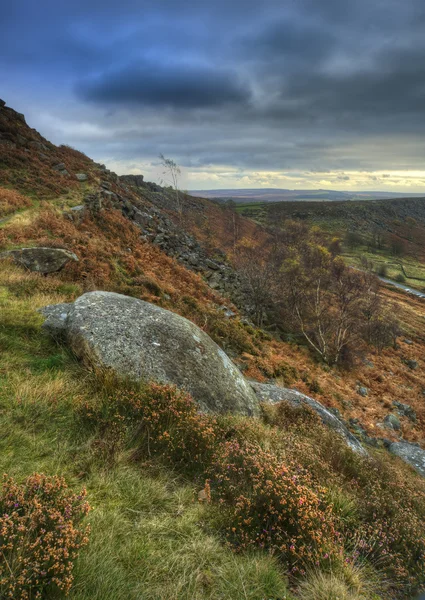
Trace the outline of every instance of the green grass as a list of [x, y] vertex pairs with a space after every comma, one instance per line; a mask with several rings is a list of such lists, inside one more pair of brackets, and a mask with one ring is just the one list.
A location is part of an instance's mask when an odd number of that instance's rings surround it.
[[[34, 472], [63, 475], [76, 491], [86, 486], [92, 508], [88, 520], [91, 525], [90, 543], [82, 552], [75, 568], [75, 583], [68, 598], [75, 600], [204, 600], [211, 599], [259, 600], [267, 598], [288, 598], [285, 576], [273, 557], [257, 553], [237, 555], [224, 545], [217, 534], [209, 530], [209, 508], [194, 501], [198, 490], [194, 484], [155, 464], [134, 464], [125, 453], [121, 454], [112, 468], [106, 468], [93, 450], [91, 435], [76, 418], [73, 404], [76, 399], [92, 397], [100, 392], [91, 375], [83, 370], [69, 353], [48, 339], [40, 330], [42, 318], [36, 311], [37, 307], [54, 302], [73, 300], [75, 288], [64, 289], [61, 281], [49, 280], [50, 291], [46, 291], [46, 278], [25, 273], [4, 262], [0, 267], [0, 432], [0, 471], [22, 480]], [[32, 295], [16, 293], [18, 283], [32, 289]]]
[[425, 265], [419, 261], [411, 257], [405, 257], [397, 258], [384, 251], [371, 252], [361, 247], [353, 250], [348, 250], [343, 253], [343, 257], [348, 264], [357, 268], [362, 268], [362, 259], [365, 259], [373, 265], [373, 270], [380, 274], [383, 267], [386, 272], [385, 277], [396, 281], [402, 276], [406, 280], [401, 282], [406, 285], [420, 290], [425, 288]]
[[[136, 438], [130, 431], [129, 444], [117, 445], [117, 454], [110, 460], [100, 444], [109, 442], [97, 420], [94, 426], [81, 418], [82, 400], [93, 406], [107, 398], [116, 411], [119, 395], [111, 397], [112, 384], [96, 378], [82, 367], [66, 349], [50, 340], [41, 330], [42, 318], [36, 309], [50, 303], [71, 301], [81, 292], [78, 286], [64, 284], [62, 279], [27, 273], [8, 262], [0, 262], [0, 448], [0, 470], [21, 481], [34, 472], [64, 476], [72, 489], [78, 491], [85, 486], [92, 509], [88, 517], [91, 527], [90, 543], [83, 549], [75, 566], [75, 581], [69, 596], [70, 600], [252, 600], [317, 599], [371, 600], [392, 568], [363, 556], [364, 565], [337, 559], [326, 571], [308, 573], [303, 583], [291, 577], [292, 595], [288, 590], [284, 563], [268, 552], [255, 551], [233, 552], [224, 542], [232, 505], [200, 504], [196, 498], [204, 482], [191, 476], [188, 469], [172, 470], [178, 463], [152, 458], [151, 452], [139, 453]], [[227, 417], [219, 420], [219, 426], [263, 446], [285, 462], [311, 474], [311, 486], [326, 487], [326, 496], [346, 541], [349, 557], [354, 534], [381, 517], [369, 515], [370, 490], [379, 490], [379, 506], [384, 514], [391, 513], [398, 529], [408, 541], [424, 539], [419, 523], [423, 523], [423, 483], [395, 458], [388, 462], [365, 464], [354, 456], [331, 434], [289, 412], [269, 407], [263, 423], [244, 418]], [[413, 512], [402, 512], [413, 491], [419, 495]], [[243, 492], [237, 487], [234, 498]], [[247, 474], [247, 487], [252, 483]]]

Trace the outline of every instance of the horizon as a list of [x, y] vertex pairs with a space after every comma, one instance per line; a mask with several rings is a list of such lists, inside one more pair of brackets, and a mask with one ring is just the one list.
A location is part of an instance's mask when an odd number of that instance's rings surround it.
[[[216, 192], [239, 191], [285, 191], [292, 192], [313, 191], [317, 191], [349, 194], [350, 193], [356, 194], [379, 193], [398, 194], [403, 192], [395, 192], [392, 190], [388, 190], [381, 188], [377, 190], [367, 189], [360, 189], [356, 190], [348, 189], [347, 190], [326, 188], [290, 188], [268, 187], [260, 187], [256, 188], [250, 187], [242, 187], [234, 188], [228, 187], [230, 188], [188, 188], [187, 192]], [[425, 194], [425, 187], [424, 190], [419, 192], [410, 192], [416, 195]]]
[[119, 174], [143, 174], [149, 180], [160, 181], [159, 153], [173, 159], [182, 167], [181, 187], [193, 189], [265, 188], [302, 189], [334, 189], [340, 191], [383, 191], [420, 194], [425, 187], [425, 125], [423, 100], [425, 49], [423, 34], [425, 6], [422, 0], [387, 0], [385, 10], [366, 1], [306, 0], [284, 5], [276, 0], [265, 0], [260, 11], [252, 0], [209, 3], [179, 0], [147, 1], [122, 0], [118, 9], [114, 0], [76, 0], [62, 5], [46, 0], [41, 5], [29, 0], [17, 0], [2, 10], [3, 34], [0, 39], [0, 65], [3, 75], [1, 95], [8, 105], [25, 114], [29, 123], [54, 143], [74, 146]]

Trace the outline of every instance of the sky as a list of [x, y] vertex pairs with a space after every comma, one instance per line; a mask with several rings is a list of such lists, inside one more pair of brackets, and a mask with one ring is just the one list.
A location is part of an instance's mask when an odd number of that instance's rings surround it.
[[0, 21], [0, 95], [8, 105], [25, 114], [28, 123], [56, 144], [70, 144], [118, 173], [143, 173], [147, 180], [159, 181], [162, 173], [158, 157], [160, 153], [176, 161], [182, 169], [180, 187], [186, 189], [250, 188], [271, 187], [295, 189], [387, 190], [395, 192], [425, 192], [425, 0], [247, 0], [69, 0], [15, 0], [2, 5]]

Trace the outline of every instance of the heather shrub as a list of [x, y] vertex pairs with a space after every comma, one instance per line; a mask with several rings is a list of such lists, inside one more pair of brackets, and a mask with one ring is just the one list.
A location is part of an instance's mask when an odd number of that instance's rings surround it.
[[347, 558], [352, 562], [367, 561], [376, 564], [399, 594], [410, 598], [425, 585], [425, 482], [396, 461], [390, 461], [377, 452], [366, 458], [356, 455], [331, 431], [320, 423], [316, 416], [306, 408], [292, 408], [282, 403], [264, 410], [268, 423], [284, 431], [281, 437], [286, 460], [297, 460], [310, 474], [314, 481], [326, 487], [325, 497], [332, 507], [337, 529], [342, 535]]
[[85, 489], [77, 495], [68, 489], [64, 479], [57, 477], [48, 477], [42, 474], [33, 474], [22, 484], [16, 483], [14, 479], [5, 475], [0, 495], [0, 552], [2, 556], [0, 563], [0, 597], [26, 600], [45, 597], [46, 590], [57, 590], [67, 594], [72, 586], [73, 578], [72, 572], [74, 562], [83, 546], [87, 544], [89, 528], [81, 525], [82, 520], [89, 510], [89, 506], [85, 499]]
[[264, 450], [257, 444], [230, 441], [223, 444], [214, 459], [205, 489], [212, 499], [229, 508], [226, 535], [231, 545], [238, 550], [260, 547], [270, 550], [285, 561], [293, 574], [302, 574], [307, 564], [324, 565], [338, 559], [342, 551], [340, 537], [336, 530], [331, 505], [326, 503], [324, 489], [314, 485], [308, 473], [298, 465], [287, 461], [283, 462], [274, 454]]
[[107, 397], [97, 406], [93, 406], [86, 402], [81, 404], [79, 410], [84, 419], [99, 427], [101, 448], [110, 456], [129, 443], [134, 450], [134, 458], [149, 457], [160, 457], [174, 466], [193, 471], [199, 470], [204, 464], [208, 463], [213, 452], [216, 438], [214, 429], [215, 421], [213, 417], [198, 413], [196, 404], [188, 394], [171, 386], [152, 384], [141, 390], [117, 390], [114, 394]]

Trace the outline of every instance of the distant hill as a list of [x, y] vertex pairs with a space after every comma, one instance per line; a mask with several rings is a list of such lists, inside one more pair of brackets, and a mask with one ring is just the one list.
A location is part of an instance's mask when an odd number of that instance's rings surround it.
[[[228, 189], [206, 190], [192, 190], [188, 192], [194, 196], [223, 201], [231, 199], [238, 203], [294, 201], [341, 201], [364, 200], [389, 199], [406, 197], [407, 194], [398, 193], [383, 191], [345, 191], [325, 190], [321, 189], [315, 190], [297, 190], [270, 188], [254, 188], [252, 189]], [[407, 195], [410, 197], [421, 197], [425, 196], [425, 190], [424, 193], [411, 193]]]

